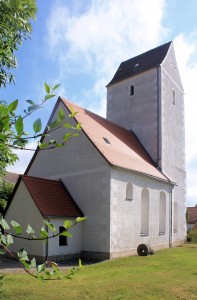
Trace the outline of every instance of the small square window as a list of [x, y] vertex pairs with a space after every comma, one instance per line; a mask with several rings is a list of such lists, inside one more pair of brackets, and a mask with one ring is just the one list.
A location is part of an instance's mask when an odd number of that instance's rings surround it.
[[[63, 236], [59, 235], [59, 246], [67, 246], [68, 245], [67, 236]], [[65, 231], [65, 227], [61, 226], [59, 228], [59, 233], [64, 232]]]
[[130, 88], [130, 96], [133, 96], [134, 94], [134, 85], [131, 85]]

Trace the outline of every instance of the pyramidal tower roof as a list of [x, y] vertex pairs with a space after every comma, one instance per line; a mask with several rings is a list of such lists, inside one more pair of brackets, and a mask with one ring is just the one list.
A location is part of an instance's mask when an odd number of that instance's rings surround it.
[[146, 52], [121, 63], [119, 67], [111, 81], [109, 82], [107, 86], [109, 86], [113, 84], [123, 80], [141, 73], [145, 71], [149, 70], [158, 66], [162, 63], [167, 53], [172, 42], [171, 41], [169, 42], [164, 44], [160, 46], [150, 50]]

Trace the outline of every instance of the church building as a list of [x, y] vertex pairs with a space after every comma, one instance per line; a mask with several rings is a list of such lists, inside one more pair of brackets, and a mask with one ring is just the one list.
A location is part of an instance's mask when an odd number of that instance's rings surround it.
[[[48, 124], [57, 119], [58, 113], [61, 107], [67, 116], [73, 111], [78, 112], [70, 122], [74, 127], [79, 122], [82, 128], [78, 137], [74, 138], [63, 147], [50, 150], [37, 150], [34, 155], [24, 175], [20, 176], [13, 194], [6, 211], [5, 217], [7, 221], [15, 220], [25, 227], [29, 223], [37, 232], [43, 225], [43, 219], [54, 224], [58, 232], [62, 230], [62, 225], [65, 219], [73, 221], [78, 217], [87, 216], [86, 220], [71, 228], [72, 238], [51, 238], [47, 244], [41, 241], [31, 242], [15, 238], [15, 242], [11, 247], [12, 252], [16, 252], [21, 248], [26, 248], [29, 254], [41, 260], [47, 259], [59, 261], [73, 257], [79, 257], [91, 259], [109, 259], [136, 254], [137, 247], [141, 244], [147, 244], [155, 250], [179, 245], [184, 242], [186, 233], [186, 209], [185, 205], [186, 197], [184, 106], [184, 93], [172, 41], [121, 63], [114, 76], [107, 86], [107, 117], [103, 118], [61, 97], [57, 101]], [[60, 140], [65, 133], [73, 129], [63, 127], [51, 133], [50, 139]], [[50, 137], [46, 136], [43, 142], [47, 141]]]

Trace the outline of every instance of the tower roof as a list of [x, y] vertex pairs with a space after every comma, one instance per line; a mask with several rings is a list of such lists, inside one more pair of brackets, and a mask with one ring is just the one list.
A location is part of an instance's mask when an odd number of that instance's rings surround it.
[[168, 42], [168, 43], [162, 45], [130, 59], [121, 63], [119, 67], [111, 81], [109, 82], [107, 86], [109, 86], [113, 84], [118, 82], [146, 71], [156, 67], [162, 63], [167, 53], [172, 42]]

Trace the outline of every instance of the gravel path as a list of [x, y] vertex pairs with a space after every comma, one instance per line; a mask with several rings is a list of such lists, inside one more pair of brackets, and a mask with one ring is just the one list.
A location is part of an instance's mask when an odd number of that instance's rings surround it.
[[[0, 273], [11, 273], [9, 274], [17, 273], [25, 273], [25, 272], [22, 267], [19, 266], [19, 265], [14, 259], [8, 258], [2, 255], [0, 255]], [[78, 266], [78, 261], [67, 261], [69, 262], [61, 263], [63, 262], [58, 263], [59, 269], [63, 271], [64, 269], [65, 271], [73, 267]], [[88, 265], [97, 263], [99, 262], [91, 261], [86, 261], [81, 263], [84, 265]]]

